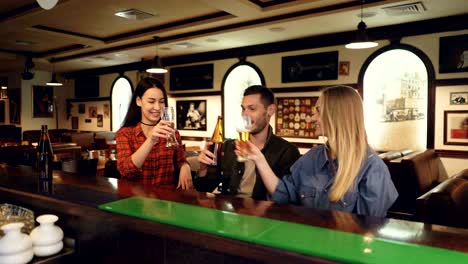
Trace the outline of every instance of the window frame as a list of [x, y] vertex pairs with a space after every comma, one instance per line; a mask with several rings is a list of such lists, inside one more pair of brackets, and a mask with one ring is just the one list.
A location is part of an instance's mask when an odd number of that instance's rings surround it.
[[381, 48], [372, 53], [366, 60], [360, 70], [358, 77], [358, 88], [363, 96], [365, 97], [363, 83], [364, 85], [364, 76], [371, 62], [380, 55], [388, 51], [396, 49], [400, 49], [408, 51], [414, 54], [421, 59], [425, 66], [427, 71], [428, 76], [427, 83], [428, 87], [427, 108], [427, 136], [426, 149], [434, 148], [434, 144], [435, 114], [435, 93], [436, 83], [434, 66], [428, 56], [424, 52], [417, 48], [413, 46], [407, 44], [397, 43], [391, 43], [391, 44]]

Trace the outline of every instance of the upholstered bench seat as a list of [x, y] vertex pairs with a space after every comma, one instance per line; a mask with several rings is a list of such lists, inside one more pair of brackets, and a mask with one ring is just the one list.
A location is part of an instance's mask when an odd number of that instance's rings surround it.
[[417, 204], [418, 218], [425, 222], [468, 228], [468, 169], [465, 169], [456, 175], [452, 176], [421, 196], [417, 200]]

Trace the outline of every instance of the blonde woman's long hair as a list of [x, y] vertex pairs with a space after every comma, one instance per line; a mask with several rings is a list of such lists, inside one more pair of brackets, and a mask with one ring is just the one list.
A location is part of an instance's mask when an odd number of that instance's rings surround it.
[[334, 86], [323, 90], [319, 101], [321, 125], [324, 135], [328, 139], [327, 144], [330, 150], [336, 157], [338, 161], [338, 167], [336, 171], [335, 180], [332, 186], [329, 196], [330, 201], [337, 202], [341, 200], [348, 190], [352, 188], [361, 167], [367, 155], [368, 143], [364, 123], [363, 107], [361, 98], [357, 91], [350, 87], [344, 86]]

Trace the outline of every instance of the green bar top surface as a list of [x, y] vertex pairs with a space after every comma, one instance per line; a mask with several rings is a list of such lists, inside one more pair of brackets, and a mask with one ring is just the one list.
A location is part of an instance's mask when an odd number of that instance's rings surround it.
[[358, 263], [438, 263], [468, 263], [468, 254], [461, 252], [421, 245], [372, 237], [324, 228], [240, 214], [174, 202], [142, 197], [132, 197], [117, 201], [100, 205], [99, 208], [103, 210], [167, 224], [235, 239], [277, 248], [308, 255], [320, 257], [341, 262]]

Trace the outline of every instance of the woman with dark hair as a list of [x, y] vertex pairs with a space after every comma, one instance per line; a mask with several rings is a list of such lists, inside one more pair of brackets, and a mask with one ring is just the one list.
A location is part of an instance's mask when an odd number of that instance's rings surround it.
[[[177, 188], [187, 189], [192, 188], [192, 182], [189, 164], [186, 159], [182, 144], [174, 147], [166, 147], [166, 139], [168, 134], [174, 133], [175, 130], [169, 126], [168, 122], [161, 119], [163, 107], [167, 106], [167, 95], [164, 87], [162, 83], [156, 79], [148, 77], [141, 80], [138, 84], [131, 100], [129, 108], [122, 127], [116, 132], [117, 150], [118, 161], [117, 166], [122, 178], [141, 183], [151, 185], [175, 185], [176, 172], [179, 171]], [[181, 138], [176, 130], [176, 139], [180, 144]]]
[[316, 128], [316, 132], [327, 139], [325, 144], [313, 148], [299, 159], [291, 168], [291, 175], [283, 178], [277, 178], [266, 161], [262, 153], [253, 144], [249, 144], [250, 148], [249, 158], [254, 161], [261, 175], [263, 181], [273, 201], [280, 203], [293, 203], [315, 208], [345, 211], [363, 215], [380, 216], [385, 216], [387, 211], [394, 202], [398, 195], [387, 168], [383, 162], [368, 145], [364, 122], [363, 108], [361, 98], [357, 91], [350, 87], [344, 86], [335, 86], [323, 90], [316, 104], [313, 118]]

